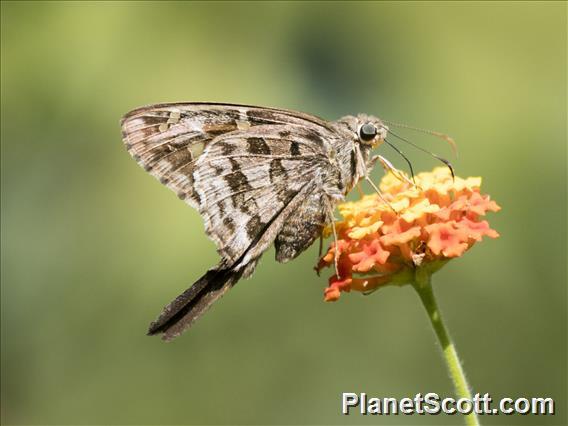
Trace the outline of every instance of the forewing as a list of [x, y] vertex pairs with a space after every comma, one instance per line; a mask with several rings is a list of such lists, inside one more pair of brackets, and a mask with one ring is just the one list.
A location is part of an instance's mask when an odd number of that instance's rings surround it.
[[132, 157], [144, 168], [192, 206], [197, 207], [198, 203], [193, 188], [193, 175], [196, 160], [216, 137], [222, 136], [236, 131], [240, 133], [256, 126], [277, 125], [290, 125], [308, 128], [318, 128], [326, 130], [328, 125], [325, 121], [313, 116], [293, 111], [242, 105], [205, 103], [171, 103], [152, 105], [136, 109], [125, 115], [121, 123], [124, 143]]
[[[265, 125], [217, 137], [205, 150], [202, 156], [197, 160], [194, 173], [196, 197], [199, 201], [199, 209], [205, 221], [207, 233], [217, 245], [219, 252], [224, 258], [235, 261], [241, 256], [258, 235], [283, 209], [303, 189], [309, 187], [311, 191], [321, 191], [323, 177], [333, 171], [327, 153], [327, 143], [336, 136], [323, 128], [288, 125]], [[310, 193], [305, 191], [301, 194], [304, 198]], [[279, 229], [268, 243], [272, 243]]]

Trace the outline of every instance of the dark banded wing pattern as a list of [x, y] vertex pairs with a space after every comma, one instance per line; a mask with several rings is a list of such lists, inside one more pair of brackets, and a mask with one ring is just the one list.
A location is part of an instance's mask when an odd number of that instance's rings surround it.
[[[122, 120], [123, 139], [129, 153], [138, 163], [190, 205], [198, 209], [204, 219], [207, 234], [216, 244], [220, 255], [229, 263], [240, 258], [255, 238], [284, 208], [308, 182], [313, 190], [302, 195], [318, 204], [311, 206], [297, 205], [305, 217], [284, 222], [285, 218], [278, 218], [283, 228], [278, 238], [277, 259], [284, 262], [298, 255], [307, 242], [311, 243], [326, 221], [321, 212], [324, 182], [335, 181], [332, 175], [337, 169], [330, 165], [330, 152], [339, 135], [327, 122], [314, 116], [294, 111], [241, 105], [201, 103], [172, 103], [143, 107], [130, 112]], [[278, 237], [276, 233], [270, 237], [269, 245]], [[302, 237], [297, 241], [293, 241], [295, 235]]]
[[210, 142], [218, 136], [237, 131], [245, 131], [255, 126], [264, 125], [292, 125], [311, 128], [315, 127], [329, 131], [328, 123], [321, 119], [307, 114], [287, 110], [231, 104], [199, 103], [169, 103], [141, 107], [126, 114], [121, 121], [123, 140], [130, 155], [147, 171], [176, 193], [182, 199], [192, 206], [197, 208], [199, 203], [193, 190], [193, 174], [195, 162]]
[[[326, 134], [325, 130], [286, 125], [261, 125], [245, 131], [237, 131], [215, 138], [195, 164], [194, 179], [194, 189], [200, 205], [199, 210], [205, 221], [207, 233], [217, 245], [222, 258], [234, 261], [240, 258], [259, 234], [303, 188], [311, 188], [303, 196], [302, 202], [291, 215], [296, 215], [307, 199], [318, 198], [318, 203], [313, 209], [322, 209], [319, 199], [323, 197], [323, 184], [330, 167], [325, 144], [334, 135]], [[322, 220], [318, 215], [316, 228], [321, 230]], [[276, 239], [276, 233], [270, 237], [269, 245]]]

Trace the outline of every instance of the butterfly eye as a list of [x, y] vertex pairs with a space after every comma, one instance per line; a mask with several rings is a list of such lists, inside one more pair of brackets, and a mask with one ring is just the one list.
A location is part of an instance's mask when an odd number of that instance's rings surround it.
[[359, 133], [360, 139], [367, 142], [371, 141], [377, 136], [378, 132], [377, 128], [372, 124], [371, 123], [367, 123], [360, 127]]

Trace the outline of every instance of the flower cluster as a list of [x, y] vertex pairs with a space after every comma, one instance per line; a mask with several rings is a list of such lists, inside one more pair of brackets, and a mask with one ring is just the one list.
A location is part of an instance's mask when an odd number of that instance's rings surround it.
[[365, 196], [358, 201], [342, 203], [338, 208], [344, 220], [336, 223], [337, 243], [333, 242], [317, 266], [318, 271], [327, 266], [334, 266], [337, 258], [337, 273], [329, 279], [329, 285], [325, 292], [325, 301], [334, 301], [339, 298], [340, 292], [353, 290], [368, 292], [386, 284], [405, 281], [405, 274], [417, 267], [428, 265], [442, 265], [449, 259], [460, 256], [484, 236], [495, 238], [499, 236], [482, 217], [489, 211], [497, 211], [501, 208], [487, 195], [480, 194], [481, 178], [453, 178], [448, 168], [436, 168], [432, 172], [417, 174], [414, 183], [405, 176], [390, 172], [383, 177], [379, 187], [388, 205], [376, 194]]

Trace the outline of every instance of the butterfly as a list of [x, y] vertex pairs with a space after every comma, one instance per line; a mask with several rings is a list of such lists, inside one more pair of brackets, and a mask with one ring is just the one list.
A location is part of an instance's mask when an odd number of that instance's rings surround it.
[[179, 198], [198, 210], [204, 221], [206, 233], [216, 245], [221, 260], [190, 287], [165, 307], [160, 315], [149, 327], [148, 335], [162, 334], [163, 340], [171, 340], [188, 328], [216, 301], [241, 279], [251, 275], [263, 253], [274, 243], [277, 262], [287, 262], [295, 258], [320, 237], [325, 226], [333, 224], [333, 210], [359, 181], [367, 178], [377, 160], [387, 167], [393, 166], [381, 155], [371, 156], [371, 150], [385, 142], [389, 129], [379, 118], [364, 114], [346, 116], [334, 121], [328, 121], [306, 113], [283, 109], [231, 104], [189, 102], [157, 104], [138, 108], [126, 114], [121, 122], [123, 140], [129, 153], [144, 169], [177, 194]]

